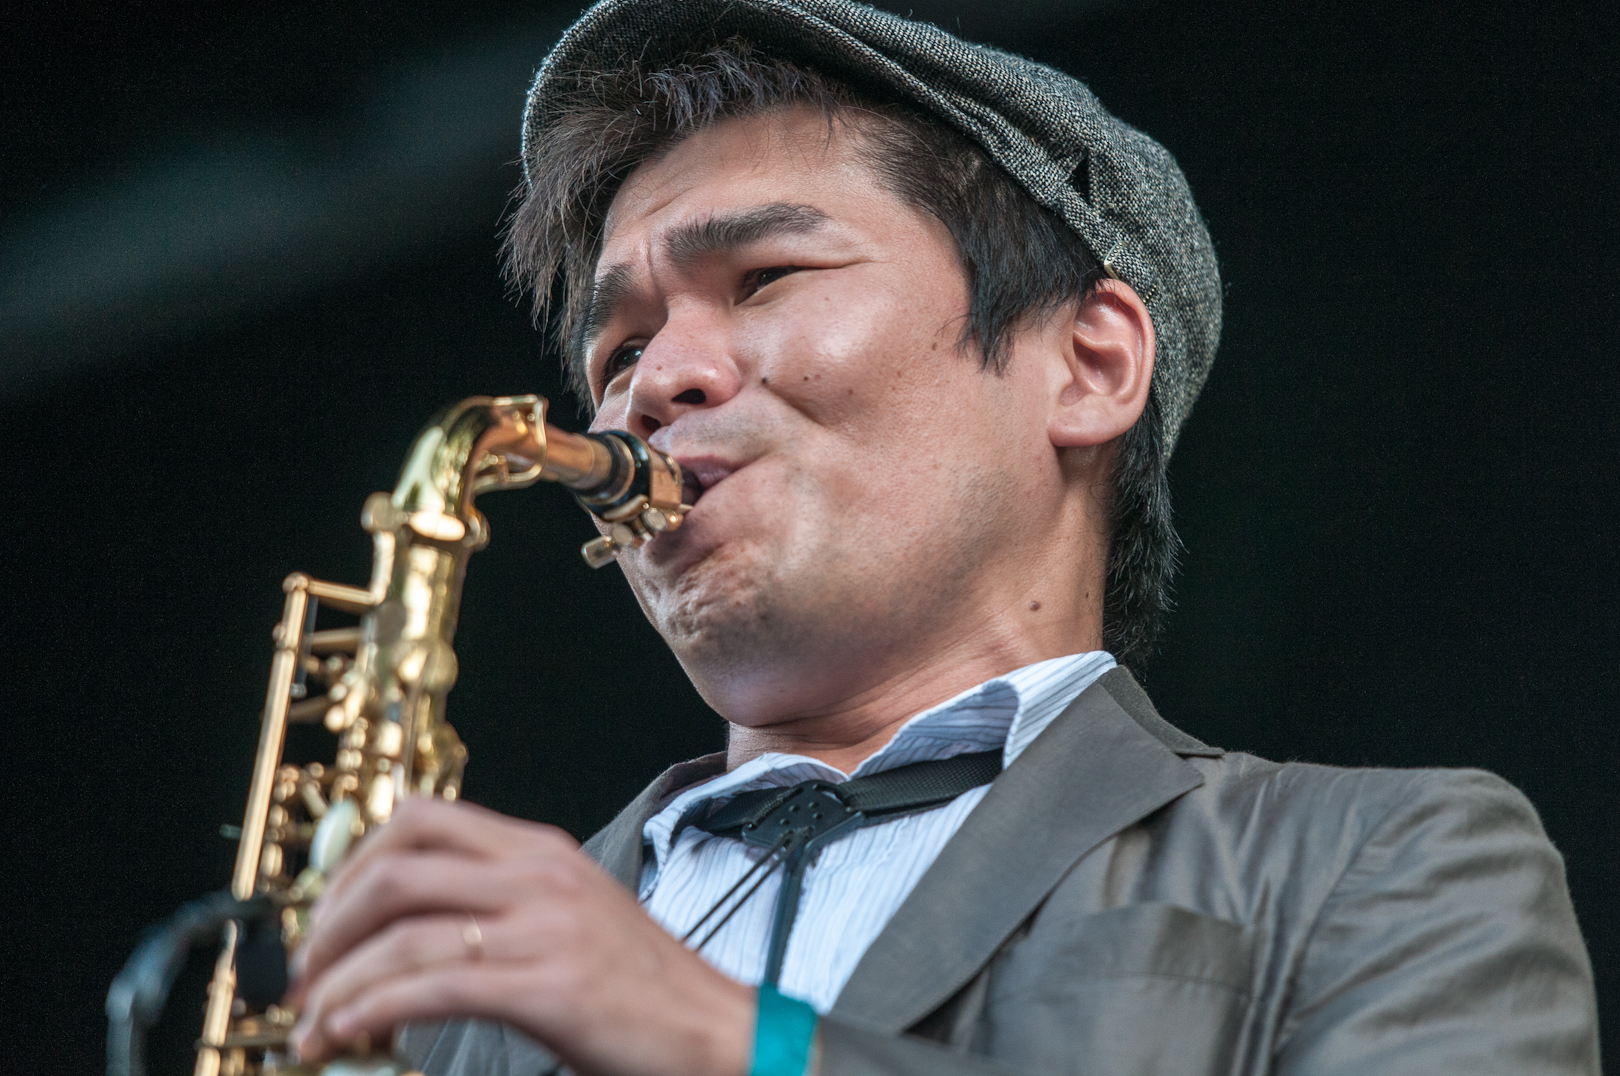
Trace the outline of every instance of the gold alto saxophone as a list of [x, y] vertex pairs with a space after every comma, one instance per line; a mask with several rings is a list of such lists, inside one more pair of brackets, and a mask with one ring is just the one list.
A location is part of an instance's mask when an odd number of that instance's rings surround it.
[[[255, 762], [229, 894], [187, 905], [170, 929], [148, 937], [109, 992], [109, 1072], [141, 1076], [143, 1030], [155, 1020], [189, 941], [223, 927], [223, 940], [208, 993], [194, 1076], [262, 1076], [313, 1073], [285, 1054], [285, 1043], [298, 1014], [279, 1002], [286, 985], [286, 956], [303, 938], [309, 908], [358, 836], [387, 821], [396, 803], [408, 795], [458, 797], [467, 751], [445, 718], [446, 697], [458, 674], [452, 643], [468, 557], [488, 543], [488, 523], [473, 505], [477, 494], [553, 481], [572, 489], [579, 502], [609, 525], [609, 535], [586, 544], [581, 553], [594, 568], [682, 523], [682, 470], [675, 460], [627, 432], [575, 435], [546, 424], [544, 398], [531, 396], [465, 399], [436, 416], [416, 439], [394, 493], [368, 497], [361, 519], [374, 540], [374, 568], [368, 588], [321, 581], [300, 573], [288, 576]], [[331, 763], [285, 764], [283, 750], [288, 725], [320, 722], [337, 737]], [[325, 1066], [327, 1076], [383, 1076], [407, 1071], [401, 1063], [362, 1044], [354, 1056]], [[319, 607], [358, 618], [356, 626], [315, 628]]]

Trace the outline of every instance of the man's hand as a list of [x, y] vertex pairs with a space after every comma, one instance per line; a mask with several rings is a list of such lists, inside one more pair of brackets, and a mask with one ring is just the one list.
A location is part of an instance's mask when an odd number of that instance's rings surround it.
[[723, 976], [665, 932], [560, 829], [508, 818], [469, 804], [412, 798], [401, 804], [389, 824], [363, 841], [314, 908], [311, 933], [297, 955], [291, 1000], [304, 1008], [292, 1042], [306, 1061], [322, 1060], [363, 1033], [382, 1041], [401, 1022], [471, 1016], [508, 1023], [542, 1043], [582, 1074], [742, 1076], [751, 1061], [755, 992]]

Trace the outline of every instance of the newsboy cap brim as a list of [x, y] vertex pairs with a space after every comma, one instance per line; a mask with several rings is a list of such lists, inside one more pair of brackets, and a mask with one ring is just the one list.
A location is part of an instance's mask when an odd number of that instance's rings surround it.
[[1084, 84], [1055, 69], [997, 49], [964, 42], [937, 28], [843, 0], [603, 0], [581, 15], [540, 67], [527, 100], [523, 143], [526, 175], [531, 152], [580, 77], [634, 63], [644, 68], [734, 37], [843, 81], [862, 93], [911, 103], [971, 137], [1041, 204], [1051, 209], [1082, 237], [1111, 274], [1131, 285], [1148, 306], [1158, 339], [1154, 377], [1167, 457], [1213, 363], [1222, 319], [1219, 274], [1211, 240], [1182, 173], [1168, 150], [1107, 112]]

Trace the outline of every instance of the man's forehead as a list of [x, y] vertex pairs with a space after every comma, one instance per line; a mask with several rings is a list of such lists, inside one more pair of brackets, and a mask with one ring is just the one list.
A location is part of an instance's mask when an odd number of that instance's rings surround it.
[[630, 245], [643, 247], [671, 231], [687, 227], [704, 218], [739, 213], [773, 202], [822, 205], [824, 212], [854, 187], [877, 188], [877, 175], [855, 148], [845, 126], [818, 111], [794, 108], [774, 111], [760, 116], [724, 119], [686, 137], [634, 170], [612, 200], [602, 226], [604, 261], [611, 261], [607, 252]]

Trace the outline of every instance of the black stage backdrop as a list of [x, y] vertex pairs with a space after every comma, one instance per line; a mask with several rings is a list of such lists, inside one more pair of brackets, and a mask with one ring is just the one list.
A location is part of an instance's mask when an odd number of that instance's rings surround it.
[[[241, 816], [282, 576], [292, 569], [361, 583], [370, 560], [357, 515], [367, 493], [388, 487], [417, 426], [442, 403], [477, 392], [561, 392], [547, 347], [497, 278], [496, 227], [513, 186], [524, 80], [576, 6], [406, 0], [386, 5], [13, 4], [3, 19], [0, 256], [0, 565], [9, 671], [0, 682], [5, 729], [3, 1070], [86, 1073], [101, 1066], [103, 992], [145, 924], [226, 881], [232, 850], [217, 829]], [[1562, 853], [1596, 967], [1614, 1054], [1620, 1010], [1620, 848], [1615, 840], [1617, 415], [1614, 6], [1351, 3], [916, 3], [917, 14], [1067, 68], [1179, 157], [1217, 240], [1227, 287], [1226, 328], [1215, 370], [1171, 467], [1187, 564], [1149, 688], [1165, 714], [1203, 739], [1267, 756], [1348, 765], [1487, 767], [1526, 790]], [[641, 617], [616, 571], [589, 572], [574, 550], [592, 529], [562, 493], [546, 489], [485, 498], [495, 542], [471, 567], [458, 645], [463, 667], [451, 714], [471, 750], [470, 799], [588, 835], [666, 763], [720, 746], [724, 733]], [[199, 956], [176, 992], [154, 1072], [187, 1072], [206, 960]]]

